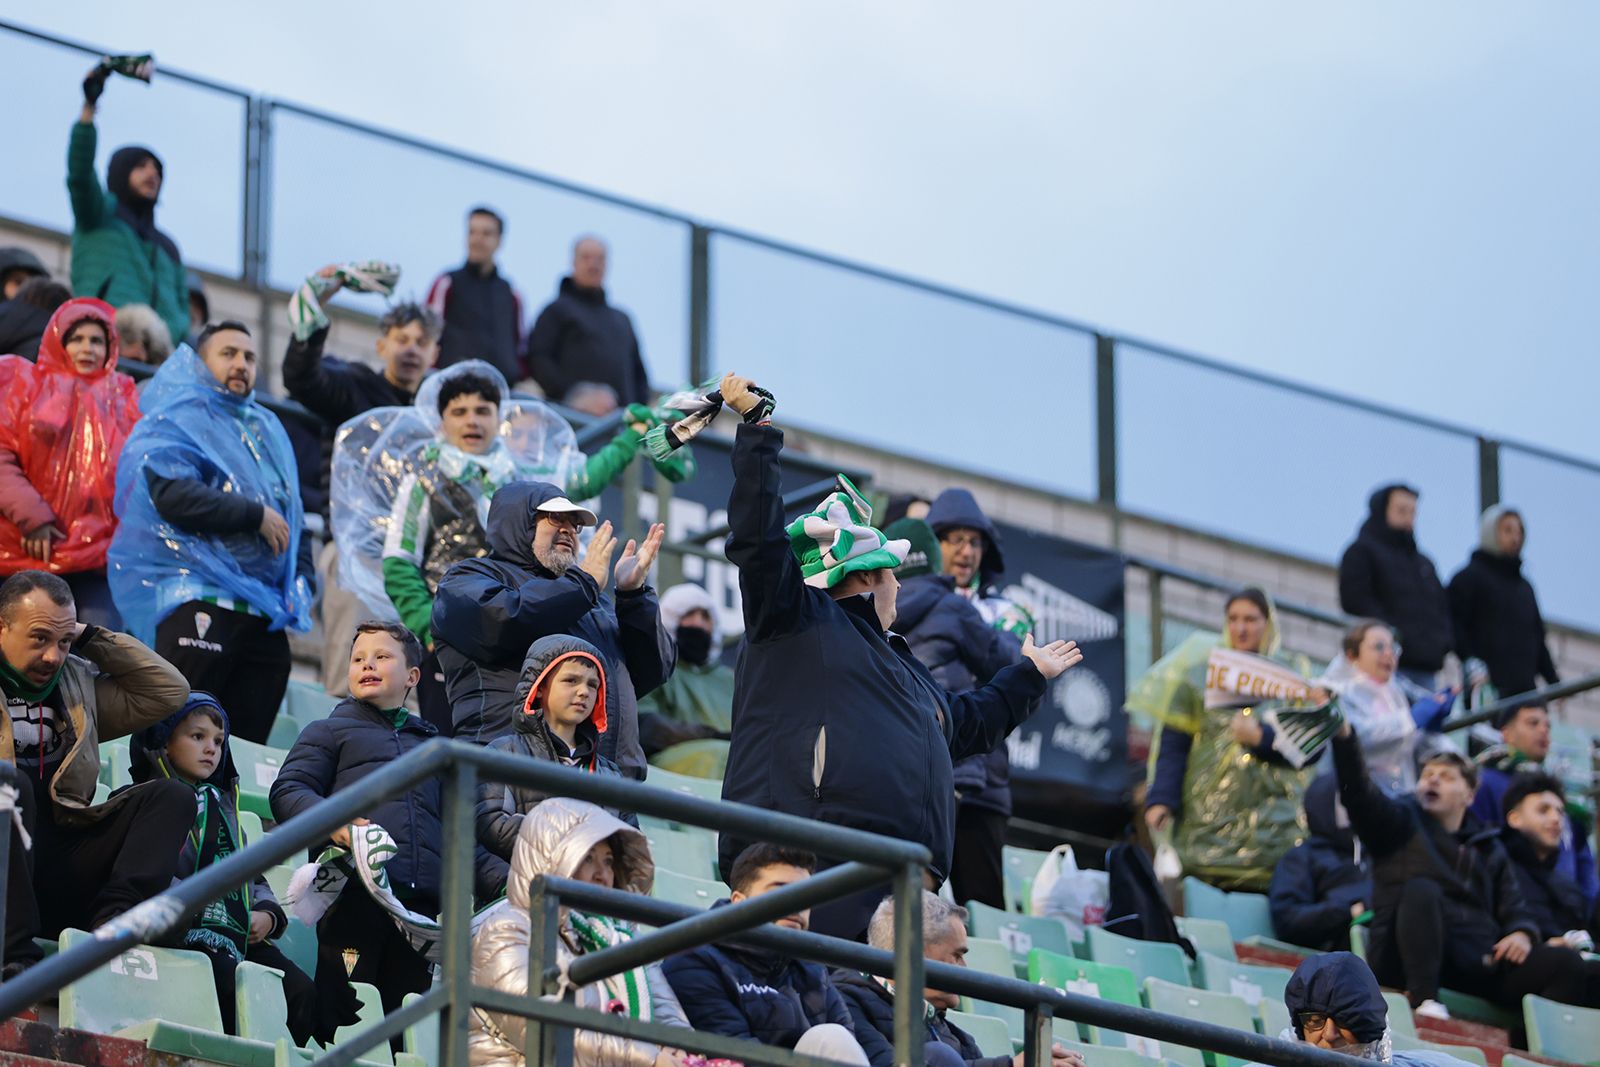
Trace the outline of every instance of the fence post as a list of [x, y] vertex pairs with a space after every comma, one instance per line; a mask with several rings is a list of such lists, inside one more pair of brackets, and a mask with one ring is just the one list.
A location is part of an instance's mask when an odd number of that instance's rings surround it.
[[923, 875], [919, 867], [914, 864], [903, 866], [896, 875], [894, 885], [895, 960], [894, 964], [895, 996], [893, 1018], [894, 1022], [895, 1064], [899, 1067], [923, 1067], [923, 1004], [924, 972], [922, 916]]
[[1096, 450], [1097, 460], [1097, 500], [1100, 504], [1116, 507], [1118, 500], [1117, 476], [1118, 472], [1115, 351], [1115, 338], [1095, 333]]
[[697, 224], [691, 224], [690, 246], [688, 328], [689, 382], [694, 385], [704, 381], [710, 376], [710, 342], [709, 333], [710, 307], [710, 229]]
[[[530, 887], [530, 917], [529, 960], [527, 996], [531, 999], [542, 998], [549, 990], [545, 981], [546, 971], [557, 964], [560, 899], [548, 892], [543, 876], [534, 879]], [[531, 1018], [526, 1020], [524, 1054], [526, 1063], [532, 1067], [556, 1067], [563, 1063], [570, 1063], [572, 1055], [572, 1029], [552, 1024], [545, 1024]]]
[[1053, 1010], [1050, 1004], [1035, 1004], [1024, 1012], [1024, 1067], [1047, 1067], [1051, 1061], [1051, 1049], [1054, 1043], [1053, 1026]]
[[477, 767], [465, 762], [456, 762], [449, 772], [444, 800], [443, 820], [443, 888], [441, 913], [443, 980], [451, 993], [441, 1014], [439, 1063], [444, 1067], [469, 1067], [469, 1021], [472, 1010], [472, 974], [471, 949], [476, 835], [474, 813], [477, 796]]
[[266, 285], [269, 233], [272, 106], [268, 99], [252, 96], [246, 101], [243, 224], [242, 247], [242, 279], [247, 286], [260, 289]]
[[1164, 612], [1162, 583], [1164, 578], [1160, 572], [1147, 569], [1149, 597], [1149, 633], [1151, 645], [1150, 654], [1152, 665], [1164, 655]]
[[1479, 510], [1481, 512], [1499, 503], [1501, 498], [1500, 475], [1500, 445], [1498, 441], [1480, 435], [1477, 439], [1478, 457]]

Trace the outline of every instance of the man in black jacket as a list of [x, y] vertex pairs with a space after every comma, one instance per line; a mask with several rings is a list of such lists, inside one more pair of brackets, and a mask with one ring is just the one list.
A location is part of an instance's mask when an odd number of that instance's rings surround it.
[[608, 249], [597, 237], [584, 236], [575, 243], [572, 273], [561, 281], [557, 298], [542, 309], [528, 338], [526, 368], [551, 400], [561, 401], [579, 383], [601, 383], [615, 392], [618, 404], [649, 403], [651, 390], [637, 337], [627, 313], [608, 305], [604, 285]]
[[1338, 568], [1341, 609], [1351, 615], [1382, 620], [1395, 630], [1403, 648], [1398, 665], [1401, 673], [1426, 689], [1433, 689], [1453, 639], [1448, 601], [1432, 561], [1419, 550], [1414, 534], [1418, 491], [1400, 483], [1378, 489], [1369, 499], [1369, 515], [1353, 543], [1346, 549]]
[[[991, 750], [1032, 713], [1048, 682], [1083, 658], [1074, 643], [1061, 641], [1037, 648], [1029, 638], [1021, 651], [1027, 661], [1005, 668], [982, 688], [955, 695], [943, 690], [892, 627], [899, 585], [892, 570], [906, 558], [906, 542], [888, 542], [870, 525], [871, 508], [845, 478], [815, 511], [786, 526], [778, 460], [784, 435], [768, 423], [771, 401], [754, 392], [750, 381], [729, 373], [719, 386], [726, 403], [744, 418], [735, 438], [727, 556], [738, 568], [746, 630], [737, 665], [732, 735], [723, 798], [917, 842], [931, 850], [930, 881], [937, 887], [949, 874], [954, 818], [953, 759]], [[817, 931], [859, 940], [878, 895], [867, 893], [818, 908], [811, 922]], [[718, 844], [724, 874], [747, 842], [725, 833]]]
[[1503, 797], [1505, 825], [1501, 832], [1502, 842], [1511, 860], [1528, 909], [1537, 924], [1540, 938], [1551, 944], [1565, 944], [1583, 951], [1593, 951], [1597, 909], [1588, 904], [1579, 885], [1556, 868], [1565, 828], [1566, 812], [1564, 789], [1557, 779], [1541, 772], [1518, 775]]
[[[669, 958], [661, 965], [693, 1029], [752, 1040], [815, 1055], [866, 1062], [866, 1056], [853, 1036], [851, 1015], [824, 966], [769, 951], [722, 945], [706, 945]], [[816, 869], [816, 859], [811, 853], [758, 842], [744, 850], [735, 862], [730, 876], [731, 896], [713, 907], [740, 902], [808, 878]], [[804, 932], [809, 926], [808, 909], [776, 921], [776, 925]]]
[[1349, 948], [1349, 929], [1353, 919], [1365, 912], [1372, 893], [1371, 875], [1356, 860], [1355, 837], [1346, 814], [1338, 801], [1338, 783], [1333, 774], [1317, 777], [1306, 790], [1304, 805], [1310, 837], [1284, 855], [1274, 870], [1268, 894], [1275, 936], [1296, 945], [1330, 952]]
[[1559, 677], [1548, 646], [1545, 627], [1533, 587], [1521, 571], [1525, 531], [1520, 512], [1498, 504], [1484, 511], [1480, 521], [1480, 543], [1467, 564], [1452, 578], [1447, 591], [1453, 621], [1456, 653], [1466, 663], [1470, 682], [1476, 680], [1474, 668], [1483, 671], [1503, 698], [1534, 691], [1540, 675], [1546, 684], [1557, 684]]
[[526, 377], [521, 359], [522, 329], [521, 300], [511, 283], [498, 273], [495, 257], [503, 237], [504, 225], [501, 215], [486, 207], [474, 207], [468, 215], [467, 260], [461, 268], [441, 274], [430, 286], [426, 304], [443, 323], [438, 365], [442, 368], [470, 359], [482, 360], [496, 367], [510, 384]]
[[1499, 831], [1472, 818], [1468, 811], [1477, 782], [1476, 767], [1457, 753], [1444, 750], [1424, 762], [1413, 797], [1399, 798], [1386, 794], [1368, 775], [1359, 741], [1347, 722], [1333, 740], [1334, 761], [1344, 805], [1373, 865], [1374, 893], [1369, 959], [1380, 982], [1405, 988], [1418, 1014], [1443, 1018], [1449, 1014], [1436, 998], [1442, 984], [1515, 1008], [1527, 992], [1575, 1005], [1584, 1001], [1585, 985], [1583, 958], [1573, 949], [1534, 942], [1539, 928], [1527, 908], [1512, 865], [1498, 839]]

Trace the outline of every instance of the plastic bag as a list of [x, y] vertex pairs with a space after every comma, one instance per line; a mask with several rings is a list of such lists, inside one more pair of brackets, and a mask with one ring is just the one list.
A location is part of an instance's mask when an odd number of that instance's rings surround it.
[[1107, 872], [1080, 868], [1076, 864], [1074, 852], [1070, 845], [1059, 845], [1047, 856], [1034, 878], [1031, 889], [1030, 909], [1032, 914], [1058, 918], [1067, 925], [1072, 941], [1082, 941], [1085, 927], [1103, 924], [1109, 899], [1109, 876]]

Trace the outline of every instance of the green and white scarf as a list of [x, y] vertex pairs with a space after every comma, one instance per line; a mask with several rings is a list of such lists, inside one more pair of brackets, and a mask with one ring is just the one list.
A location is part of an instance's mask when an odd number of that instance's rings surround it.
[[302, 343], [318, 330], [329, 325], [329, 320], [321, 305], [321, 300], [337, 280], [345, 288], [358, 292], [375, 292], [387, 297], [393, 294], [400, 277], [400, 265], [376, 260], [343, 263], [337, 267], [333, 278], [325, 278], [318, 274], [309, 275], [299, 289], [290, 297], [288, 315], [295, 338]]
[[[640, 966], [599, 982], [605, 992], [602, 1011], [648, 1021], [653, 1017], [646, 970]], [[633, 939], [631, 928], [608, 917], [570, 910], [567, 918], [582, 952], [599, 951]]]
[[[224, 951], [236, 960], [243, 959], [248, 947], [250, 920], [249, 882], [205, 906], [184, 936], [183, 943]], [[233, 839], [224, 811], [225, 797], [215, 785], [203, 784], [195, 787], [197, 807], [196, 823], [189, 833], [196, 850], [196, 873], [221, 861], [237, 850], [240, 844]]]

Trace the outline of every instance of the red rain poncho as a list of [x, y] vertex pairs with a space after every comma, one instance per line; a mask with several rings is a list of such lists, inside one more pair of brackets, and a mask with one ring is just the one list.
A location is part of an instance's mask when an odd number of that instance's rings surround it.
[[[34, 568], [65, 574], [103, 568], [116, 521], [113, 511], [116, 465], [129, 432], [140, 416], [134, 380], [115, 371], [119, 347], [113, 308], [98, 299], [78, 298], [61, 305], [47, 324], [36, 364], [14, 355], [0, 356], [0, 576]], [[86, 318], [103, 324], [108, 340], [106, 364], [98, 371], [80, 375], [67, 353], [64, 339], [70, 328]], [[48, 567], [23, 550], [22, 537], [51, 522], [66, 536], [55, 542]]]

